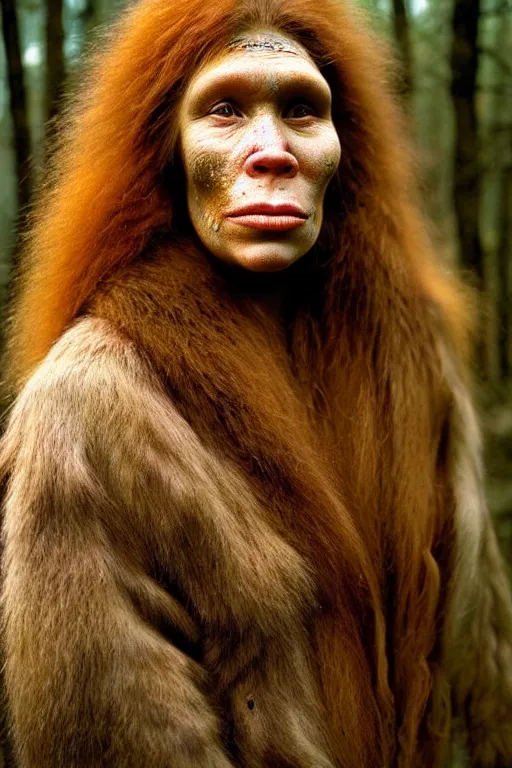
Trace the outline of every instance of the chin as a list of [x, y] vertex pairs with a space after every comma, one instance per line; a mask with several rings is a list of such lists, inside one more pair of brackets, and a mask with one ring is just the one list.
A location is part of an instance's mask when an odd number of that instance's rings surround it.
[[279, 248], [271, 249], [267, 248], [263, 249], [260, 247], [235, 254], [231, 254], [225, 259], [238, 266], [249, 271], [258, 272], [278, 272], [286, 269], [301, 258], [304, 255], [302, 251], [298, 252], [294, 249], [285, 249]]

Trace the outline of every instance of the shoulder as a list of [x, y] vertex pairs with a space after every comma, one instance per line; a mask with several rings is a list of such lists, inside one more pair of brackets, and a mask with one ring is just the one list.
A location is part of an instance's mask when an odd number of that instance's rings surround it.
[[[88, 509], [87, 519], [104, 512], [106, 520], [122, 521], [123, 530], [132, 530], [142, 509], [148, 513], [148, 519], [172, 499], [185, 499], [194, 494], [198, 482], [210, 482], [214, 460], [168, 394], [160, 380], [133, 344], [103, 320], [85, 318], [67, 331], [55, 345], [27, 383], [12, 407], [0, 446], [0, 480], [5, 482], [6, 493], [3, 508], [4, 527], [10, 530], [20, 520], [38, 521], [44, 526], [58, 511], [67, 526], [73, 510]], [[121, 516], [106, 514], [114, 506], [124, 510]], [[76, 524], [83, 526], [84, 516]]]
[[125, 432], [131, 432], [144, 413], [165, 401], [159, 381], [131, 341], [125, 338], [105, 320], [92, 317], [84, 317], [67, 330], [55, 344], [20, 392], [7, 415], [7, 423], [0, 450], [0, 471], [9, 472], [13, 462], [22, 450], [25, 460], [34, 461], [36, 455], [43, 457], [64, 452], [64, 448], [94, 443], [98, 445], [109, 442], [112, 436], [122, 432], [123, 424]]
[[84, 394], [90, 386], [93, 390], [101, 383], [109, 382], [114, 383], [120, 374], [129, 375], [133, 377], [140, 376], [145, 367], [132, 342], [125, 338], [106, 320], [88, 316], [79, 320], [61, 336], [35, 371], [19, 395], [18, 402], [23, 402], [43, 392], [60, 391], [79, 386]]
[[93, 476], [125, 496], [131, 496], [135, 485], [154, 484], [156, 475], [159, 483], [171, 465], [201, 467], [204, 475], [212, 460], [196, 433], [168, 394], [162, 381], [135, 344], [106, 320], [89, 316], [80, 320], [59, 339], [19, 394], [8, 416], [6, 429], [0, 444], [0, 478], [17, 476], [30, 484], [32, 476], [54, 477], [57, 484], [70, 481], [81, 483]]

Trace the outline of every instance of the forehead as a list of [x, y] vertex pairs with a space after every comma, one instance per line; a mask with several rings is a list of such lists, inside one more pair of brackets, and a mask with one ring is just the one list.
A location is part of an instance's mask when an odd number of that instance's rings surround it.
[[220, 85], [236, 85], [238, 81], [251, 91], [259, 91], [264, 86], [273, 91], [290, 82], [302, 82], [311, 86], [329, 91], [329, 86], [306, 50], [295, 39], [269, 31], [256, 31], [232, 39], [224, 52], [203, 67], [194, 75], [187, 89], [187, 96], [192, 98]]
[[292, 55], [303, 56], [309, 58], [307, 51], [295, 40], [288, 36], [280, 34], [270, 30], [256, 30], [251, 33], [235, 36], [228, 44], [228, 49], [232, 51], [246, 51], [256, 53], [288, 53]]

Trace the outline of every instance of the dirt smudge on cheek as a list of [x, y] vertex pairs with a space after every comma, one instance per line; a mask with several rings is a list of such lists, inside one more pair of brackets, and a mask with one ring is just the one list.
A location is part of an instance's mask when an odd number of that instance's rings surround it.
[[194, 158], [191, 169], [192, 175], [192, 180], [197, 192], [206, 197], [215, 194], [219, 181], [222, 177], [223, 165], [223, 160], [216, 153], [202, 153]]
[[236, 174], [229, 159], [215, 152], [203, 152], [195, 157], [191, 164], [191, 178], [197, 203], [202, 209], [209, 228], [216, 232], [219, 230], [223, 214], [228, 208], [231, 202], [231, 192]]

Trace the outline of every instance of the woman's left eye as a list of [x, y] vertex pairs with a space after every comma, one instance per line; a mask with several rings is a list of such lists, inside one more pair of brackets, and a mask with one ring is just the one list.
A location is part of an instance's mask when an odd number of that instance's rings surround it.
[[286, 117], [298, 119], [299, 118], [310, 117], [316, 115], [316, 111], [310, 104], [306, 103], [296, 103], [288, 108], [286, 113]]
[[224, 102], [217, 105], [210, 110], [209, 114], [212, 115], [224, 117], [233, 117], [236, 115], [236, 111], [234, 107], [230, 102]]

